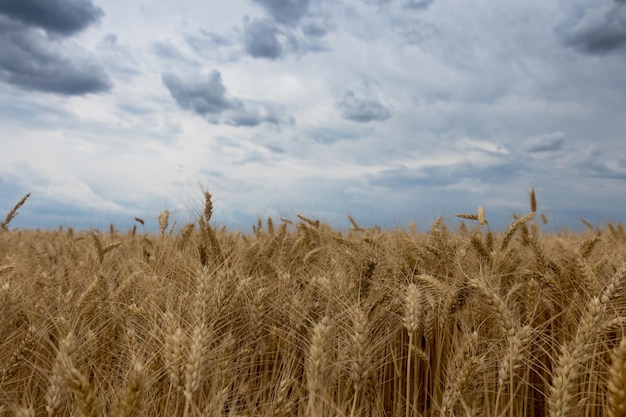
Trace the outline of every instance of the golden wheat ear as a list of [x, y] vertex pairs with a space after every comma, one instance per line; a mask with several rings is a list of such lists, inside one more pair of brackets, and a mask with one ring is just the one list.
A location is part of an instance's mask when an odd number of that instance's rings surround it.
[[14, 206], [12, 210], [10, 210], [5, 219], [1, 224], [0, 222], [0, 230], [8, 230], [8, 226], [11, 221], [17, 216], [18, 212], [17, 212], [20, 207], [24, 204], [29, 197], [30, 197], [31, 193], [28, 193]]

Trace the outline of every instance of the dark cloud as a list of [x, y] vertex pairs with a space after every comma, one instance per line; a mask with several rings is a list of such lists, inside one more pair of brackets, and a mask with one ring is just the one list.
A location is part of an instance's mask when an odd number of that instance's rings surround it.
[[[613, 179], [626, 180], [626, 172], [612, 168], [607, 162], [607, 158], [600, 149], [590, 149], [582, 155], [580, 159], [573, 164], [574, 168], [576, 168], [580, 174], [586, 176]], [[617, 163], [618, 167], [620, 162], [618, 159]]]
[[292, 122], [290, 118], [285, 117], [279, 109], [268, 104], [244, 101], [234, 97], [230, 97], [222, 81], [220, 72], [214, 70], [210, 73], [205, 75], [198, 75], [192, 78], [184, 79], [172, 73], [162, 73], [162, 81], [169, 91], [171, 95], [182, 109], [189, 111], [204, 117], [210, 122], [215, 124], [224, 123], [236, 126], [253, 127], [265, 122], [275, 124]]
[[404, 3], [403, 7], [408, 9], [419, 10], [424, 10], [428, 8], [434, 1], [435, 0], [409, 0]]
[[320, 38], [325, 36], [328, 32], [327, 28], [317, 23], [312, 22], [304, 25], [301, 27], [302, 31], [306, 36], [316, 38]]
[[157, 41], [153, 45], [153, 49], [157, 56], [169, 60], [185, 60], [184, 56], [181, 54], [175, 46], [168, 42]]
[[496, 163], [488, 165], [483, 164], [479, 165], [469, 162], [464, 162], [452, 165], [438, 166], [427, 166], [413, 169], [404, 166], [385, 170], [373, 175], [367, 175], [366, 179], [370, 185], [393, 189], [403, 189], [417, 187], [443, 187], [459, 183], [465, 180], [478, 181], [485, 184], [505, 184], [527, 169], [522, 161], [509, 161], [503, 160]]
[[226, 123], [235, 126], [253, 127], [259, 125], [264, 122], [272, 124], [277, 124], [288, 121], [282, 117], [280, 112], [268, 105], [257, 104], [253, 103], [244, 103], [239, 101], [237, 106], [227, 116]]
[[69, 44], [61, 41], [62, 38], [78, 33], [101, 19], [104, 13], [89, 0], [0, 0], [0, 81], [27, 89], [69, 95], [78, 95], [108, 91], [111, 87], [111, 82], [100, 65], [84, 55], [74, 47], [69, 52]]
[[531, 146], [528, 150], [529, 152], [534, 153], [549, 152], [558, 151], [562, 149], [565, 142], [563, 138], [548, 138], [542, 141]]
[[64, 36], [68, 36], [80, 32], [92, 24], [100, 20], [104, 14], [102, 10], [93, 4], [91, 0], [0, 0], [0, 13], [30, 26], [35, 26], [54, 33]]
[[279, 23], [287, 25], [296, 25], [302, 17], [307, 13], [310, 4], [310, 0], [253, 0], [260, 4], [269, 14], [273, 18]]
[[564, 44], [577, 50], [584, 53], [601, 55], [619, 51], [626, 52], [626, 12], [625, 1], [616, 1], [606, 7], [599, 7], [586, 9], [577, 22], [571, 27], [565, 29], [561, 34]]
[[262, 20], [256, 20], [246, 24], [244, 32], [244, 43], [246, 52], [256, 58], [277, 59], [281, 57], [283, 49], [281, 44], [277, 36], [279, 32], [275, 25], [271, 22]]
[[217, 71], [213, 71], [202, 78], [200, 76], [192, 80], [184, 80], [173, 74], [169, 73], [162, 74], [162, 81], [168, 89], [171, 95], [182, 108], [203, 116], [209, 114], [218, 114], [228, 109], [232, 108], [236, 105], [234, 101], [226, 96], [226, 89], [222, 82], [221, 74]]
[[75, 51], [70, 57], [63, 49], [63, 44], [50, 40], [40, 32], [8, 19], [0, 14], [0, 81], [27, 89], [70, 95], [78, 95], [108, 91], [111, 87], [111, 83], [101, 67], [97, 63]]
[[378, 101], [371, 99], [357, 99], [354, 92], [350, 90], [338, 101], [337, 106], [341, 111], [343, 118], [360, 123], [366, 123], [374, 120], [379, 121], [383, 121], [389, 118], [391, 114], [389, 109]]

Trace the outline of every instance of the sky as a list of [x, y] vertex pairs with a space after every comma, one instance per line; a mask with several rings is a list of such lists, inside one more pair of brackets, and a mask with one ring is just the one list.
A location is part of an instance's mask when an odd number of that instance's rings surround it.
[[290, 218], [301, 213], [340, 228], [349, 226], [348, 213], [362, 226], [405, 227], [411, 222], [426, 230], [438, 216], [451, 226], [459, 224], [455, 213], [473, 213], [482, 205], [492, 227], [501, 228], [529, 210], [528, 195], [532, 188], [552, 230], [582, 228], [581, 217], [595, 224], [626, 222], [626, 0], [349, 0], [0, 0], [0, 218], [26, 193], [32, 193], [11, 228], [106, 227], [112, 222], [120, 229], [133, 227], [135, 216], [145, 220], [147, 230], [156, 230], [158, 214], [167, 208], [179, 225], [195, 219], [202, 208], [204, 188], [214, 195], [214, 225], [247, 231], [260, 218]]

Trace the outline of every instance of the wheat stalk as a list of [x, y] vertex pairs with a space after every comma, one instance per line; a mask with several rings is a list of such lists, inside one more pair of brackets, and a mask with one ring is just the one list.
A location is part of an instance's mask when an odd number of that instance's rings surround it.
[[166, 229], [167, 229], [169, 222], [169, 218], [170, 214], [169, 210], [163, 210], [160, 214], [158, 218], [159, 230], [160, 235], [163, 236]]
[[484, 296], [482, 300], [493, 312], [500, 327], [502, 335], [507, 336], [514, 334], [516, 326], [512, 313], [502, 298], [493, 290], [487, 287], [482, 280], [474, 279], [470, 279], [469, 284], [473, 287], [479, 289]]
[[30, 197], [31, 193], [28, 193], [9, 211], [4, 221], [0, 223], [0, 231], [7, 231], [9, 223], [18, 215], [18, 210], [26, 201], [29, 197]]
[[593, 297], [588, 304], [587, 308], [580, 321], [574, 340], [563, 344], [556, 366], [552, 372], [552, 380], [548, 402], [550, 417], [566, 417], [571, 410], [575, 392], [577, 392], [577, 379], [579, 375], [581, 364], [587, 355], [590, 343], [600, 328], [606, 305], [602, 303], [599, 297]]
[[423, 312], [421, 306], [421, 292], [415, 283], [410, 283], [407, 288], [405, 298], [403, 323], [408, 333], [409, 339], [408, 344], [409, 344], [406, 373], [405, 406], [405, 417], [409, 417], [410, 415], [411, 404], [410, 400], [411, 384], [411, 365], [413, 353], [414, 336], [418, 329], [422, 324], [422, 318]]
[[528, 214], [515, 220], [507, 229], [501, 242], [500, 251], [503, 252], [505, 251], [509, 244], [516, 231], [523, 225], [527, 222], [535, 217], [536, 212], [532, 212]]
[[369, 348], [370, 343], [369, 338], [369, 327], [367, 317], [363, 310], [359, 307], [356, 307], [353, 312], [353, 324], [351, 360], [350, 375], [354, 388], [354, 394], [352, 406], [352, 410], [350, 416], [354, 417], [357, 405], [362, 393], [366, 388], [373, 371], [372, 366], [372, 360]]
[[307, 357], [306, 368], [307, 386], [309, 394], [309, 415], [320, 415], [317, 405], [318, 403], [318, 397], [324, 385], [326, 369], [329, 363], [328, 346], [328, 339], [330, 330], [330, 326], [328, 317], [324, 317], [321, 321], [315, 324], [312, 335]]
[[469, 385], [472, 378], [483, 361], [482, 359], [475, 354], [475, 350], [478, 337], [477, 332], [472, 332], [466, 336], [461, 344], [456, 351], [453, 359], [449, 364], [446, 374], [447, 381], [445, 390], [443, 395], [441, 409], [441, 416], [455, 415], [454, 410], [455, 406], [461, 398], [465, 390]]
[[145, 368], [143, 364], [136, 360], [134, 360], [129, 373], [125, 389], [119, 399], [118, 397], [116, 416], [121, 417], [132, 417], [137, 415], [141, 409], [140, 407], [145, 387]]
[[613, 350], [611, 354], [611, 365], [609, 369], [607, 403], [607, 411], [608, 417], [626, 417], [626, 337], [623, 337], [618, 347]]

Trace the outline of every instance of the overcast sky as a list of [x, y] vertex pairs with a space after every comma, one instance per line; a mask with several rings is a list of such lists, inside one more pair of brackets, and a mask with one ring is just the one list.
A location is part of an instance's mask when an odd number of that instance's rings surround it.
[[296, 212], [344, 227], [349, 213], [365, 226], [399, 227], [413, 221], [424, 229], [439, 215], [456, 226], [455, 212], [473, 212], [482, 204], [492, 225], [501, 226], [511, 222], [511, 214], [528, 212], [528, 192], [535, 186], [541, 212], [547, 214], [550, 228], [579, 228], [581, 216], [594, 223], [626, 222], [626, 0], [329, 0], [0, 0], [0, 217], [27, 192], [33, 192], [12, 227], [107, 227], [112, 220], [119, 228], [132, 227], [134, 217], [143, 217], [153, 230], [159, 212], [169, 208], [181, 224], [193, 218], [202, 203], [201, 187], [209, 188], [215, 199], [215, 223], [247, 231], [258, 217], [293, 217]]

